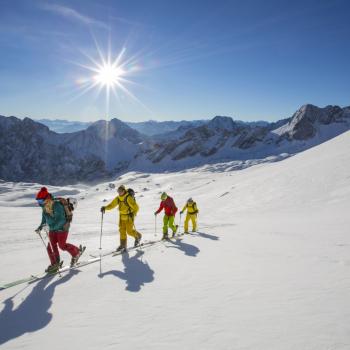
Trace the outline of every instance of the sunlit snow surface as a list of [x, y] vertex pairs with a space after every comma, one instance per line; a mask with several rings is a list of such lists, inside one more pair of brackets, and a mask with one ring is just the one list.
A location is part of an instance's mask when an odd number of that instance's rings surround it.
[[[160, 192], [165, 191], [172, 195], [180, 209], [190, 195], [197, 201], [199, 209], [199, 233], [120, 256], [103, 258], [102, 263], [92, 264], [70, 273], [28, 285], [23, 285], [0, 292], [0, 349], [76, 348], [83, 349], [210, 349], [322, 350], [350, 349], [350, 218], [350, 132], [328, 142], [280, 162], [273, 161], [237, 171], [234, 163], [212, 165], [192, 171], [164, 174], [129, 173], [113, 182], [116, 186], [122, 183], [136, 190], [140, 211], [135, 224], [145, 239], [159, 239], [161, 235], [161, 215], [157, 221], [157, 233], [153, 214], [159, 204]], [[0, 282], [4, 283], [41, 272], [49, 262], [42, 243], [33, 231], [40, 224], [41, 210], [35, 205], [34, 196], [41, 185], [22, 183], [0, 183]], [[101, 218], [99, 208], [117, 195], [107, 182], [93, 187], [82, 185], [61, 188], [48, 187], [56, 195], [73, 196], [80, 199], [68, 241], [88, 246], [84, 258], [98, 252]], [[118, 243], [116, 211], [106, 212], [103, 229], [103, 250], [114, 249]], [[64, 252], [62, 256], [68, 264], [70, 257]]]

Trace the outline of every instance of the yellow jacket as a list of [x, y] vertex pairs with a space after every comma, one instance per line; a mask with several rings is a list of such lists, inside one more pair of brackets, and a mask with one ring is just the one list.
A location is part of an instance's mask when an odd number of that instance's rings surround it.
[[197, 214], [199, 211], [197, 207], [197, 206], [196, 202], [194, 202], [191, 204], [190, 204], [187, 202], [183, 208], [182, 211], [183, 212], [187, 209], [188, 214]]
[[135, 200], [132, 196], [127, 193], [122, 196], [118, 196], [110, 203], [106, 206], [105, 207], [106, 210], [110, 210], [115, 208], [115, 207], [119, 206], [119, 211], [121, 219], [125, 220], [129, 217], [137, 216], [136, 215], [139, 209], [139, 207]]

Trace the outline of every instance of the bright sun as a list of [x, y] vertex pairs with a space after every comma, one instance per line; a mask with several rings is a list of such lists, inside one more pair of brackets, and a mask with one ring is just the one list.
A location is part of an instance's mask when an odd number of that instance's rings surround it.
[[120, 80], [120, 79], [124, 74], [125, 72], [119, 67], [112, 64], [106, 63], [102, 66], [100, 66], [94, 78], [96, 82], [103, 86], [109, 87], [113, 87], [113, 86], [118, 84]]
[[125, 57], [126, 50], [125, 46], [116, 57], [112, 58], [111, 50], [109, 47], [107, 54], [104, 55], [96, 41], [95, 41], [97, 52], [99, 56], [99, 60], [86, 54], [84, 55], [91, 61], [92, 65], [89, 65], [77, 63], [77, 65], [93, 73], [89, 77], [76, 80], [81, 90], [77, 97], [80, 97], [92, 89], [97, 88], [98, 95], [102, 90], [105, 91], [106, 101], [106, 114], [109, 115], [110, 96], [113, 94], [120, 103], [120, 97], [126, 96], [139, 104], [148, 110], [148, 109], [126, 86], [135, 83], [127, 78], [140, 70], [140, 66], [137, 61], [138, 59], [138, 55], [129, 57]]

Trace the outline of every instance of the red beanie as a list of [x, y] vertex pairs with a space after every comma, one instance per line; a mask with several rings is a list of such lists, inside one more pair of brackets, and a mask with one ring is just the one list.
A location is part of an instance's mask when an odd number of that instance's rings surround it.
[[36, 199], [45, 199], [50, 195], [46, 187], [42, 187], [38, 193], [37, 192]]

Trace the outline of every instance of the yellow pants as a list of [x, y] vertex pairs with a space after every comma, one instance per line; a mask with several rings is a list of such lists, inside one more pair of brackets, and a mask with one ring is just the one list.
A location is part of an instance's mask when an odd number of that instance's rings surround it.
[[197, 214], [193, 214], [187, 213], [186, 216], [184, 226], [184, 231], [187, 232], [188, 232], [189, 221], [191, 220], [192, 224], [192, 230], [195, 231], [196, 231], [197, 227]]
[[119, 223], [120, 239], [122, 241], [126, 241], [127, 237], [127, 235], [129, 235], [135, 238], [137, 238], [139, 235], [137, 231], [136, 231], [134, 227], [134, 223], [132, 218], [128, 218], [126, 219], [120, 219]]

